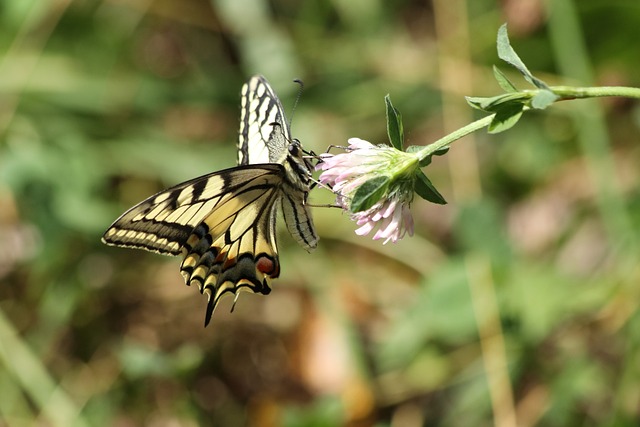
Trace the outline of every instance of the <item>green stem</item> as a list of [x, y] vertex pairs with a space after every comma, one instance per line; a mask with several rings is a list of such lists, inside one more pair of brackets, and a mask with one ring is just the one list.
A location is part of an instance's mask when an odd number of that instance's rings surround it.
[[610, 87], [581, 87], [559, 86], [554, 86], [549, 88], [557, 95], [561, 97], [561, 99], [574, 99], [598, 97], [612, 96], [634, 98], [640, 98], [640, 88], [616, 86]]
[[454, 141], [480, 129], [489, 125], [492, 121], [495, 115], [493, 114], [473, 122], [441, 138], [417, 152], [416, 153], [421, 162], [423, 160], [435, 152], [449, 145]]
[[[553, 86], [549, 88], [560, 97], [558, 101], [565, 100], [612, 96], [634, 98], [640, 99], [640, 88], [626, 87], [619, 86], [589, 87]], [[480, 129], [489, 125], [496, 114], [492, 114], [469, 124], [451, 133], [420, 150], [416, 154], [420, 162], [437, 151], [449, 145], [454, 141]], [[526, 90], [521, 92], [537, 93], [537, 90]]]

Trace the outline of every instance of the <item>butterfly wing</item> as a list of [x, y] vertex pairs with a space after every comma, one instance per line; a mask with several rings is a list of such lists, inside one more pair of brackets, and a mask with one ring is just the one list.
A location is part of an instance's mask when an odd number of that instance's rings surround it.
[[284, 167], [278, 164], [242, 166], [210, 174], [181, 184], [148, 198], [123, 214], [104, 234], [103, 242], [110, 245], [139, 248], [170, 255], [184, 255], [181, 272], [188, 286], [195, 283], [202, 293], [206, 293], [209, 299], [205, 324], [209, 323], [213, 311], [222, 296], [244, 290], [265, 294], [270, 292], [270, 280], [279, 276], [280, 269], [276, 243], [275, 223], [277, 206], [285, 176]]
[[317, 245], [317, 237], [310, 212], [307, 206], [307, 195], [310, 189], [311, 167], [303, 157], [302, 148], [297, 140], [292, 140], [289, 125], [286, 121], [282, 104], [264, 77], [254, 75], [243, 87], [241, 93], [241, 113], [238, 149], [238, 164], [279, 163], [285, 167], [287, 185], [283, 186], [282, 209], [287, 228], [296, 241], [307, 250], [313, 250]]
[[283, 163], [287, 154], [287, 148], [291, 140], [289, 126], [285, 119], [284, 111], [280, 101], [265, 78], [261, 76], [253, 76], [248, 82], [243, 85], [241, 93], [241, 110], [238, 149], [238, 165], [265, 163]]

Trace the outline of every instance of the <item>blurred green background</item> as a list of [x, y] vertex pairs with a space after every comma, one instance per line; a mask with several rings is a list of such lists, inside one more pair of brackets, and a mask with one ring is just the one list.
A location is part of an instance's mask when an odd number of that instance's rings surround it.
[[[99, 236], [122, 211], [158, 190], [235, 163], [240, 86], [252, 73], [266, 75], [291, 116], [299, 77], [307, 84], [291, 125], [294, 136], [317, 153], [355, 136], [378, 143], [386, 141], [383, 97], [387, 92], [403, 115], [408, 144], [427, 144], [480, 116], [465, 104], [463, 95], [488, 96], [501, 92], [492, 76], [497, 28], [508, 21], [512, 43], [532, 72], [551, 84], [640, 86], [640, 3], [636, 0], [508, 0], [502, 1], [260, 0], [7, 0], [0, 2], [0, 425], [15, 426], [488, 426], [636, 426], [640, 419], [640, 232], [640, 109], [637, 100], [611, 99], [564, 102], [542, 112], [527, 113], [513, 130], [494, 136], [481, 132], [455, 143], [447, 156], [436, 158], [426, 172], [450, 204], [437, 207], [418, 198], [413, 205], [417, 235], [387, 246], [354, 235], [355, 226], [339, 209], [313, 209], [321, 242], [314, 254], [305, 253], [283, 230], [280, 240], [282, 274], [269, 297], [243, 295], [230, 315], [231, 299], [223, 301], [208, 328], [203, 328], [206, 299], [181, 281], [178, 259], [101, 245]], [[331, 203], [331, 193], [319, 188], [311, 193], [312, 203]], [[527, 87], [512, 70], [499, 64], [522, 87]]]

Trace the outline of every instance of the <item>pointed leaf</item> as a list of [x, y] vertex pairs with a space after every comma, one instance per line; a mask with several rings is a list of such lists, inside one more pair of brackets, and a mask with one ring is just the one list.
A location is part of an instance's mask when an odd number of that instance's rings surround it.
[[525, 105], [513, 103], [504, 105], [496, 111], [496, 114], [488, 128], [488, 133], [494, 134], [502, 132], [514, 126], [522, 115], [524, 106]]
[[491, 99], [495, 98], [496, 97], [491, 98], [487, 97], [477, 97], [465, 96], [465, 99], [468, 104], [472, 107], [479, 110], [483, 111], [487, 111], [485, 107], [485, 105], [487, 105]]
[[492, 97], [465, 97], [466, 101], [473, 107], [480, 110], [488, 112], [495, 112], [507, 104], [523, 104], [529, 101], [532, 96], [530, 92], [522, 93], [524, 92], [516, 92], [512, 93], [508, 93]]
[[499, 104], [505, 100], [506, 95], [505, 94], [492, 97], [474, 97], [466, 96], [465, 99], [470, 106], [477, 109], [488, 112], [493, 112], [492, 107]]
[[420, 197], [433, 203], [440, 204], [445, 204], [447, 203], [443, 196], [437, 191], [431, 182], [424, 173], [420, 170], [416, 171], [415, 191]]
[[518, 91], [514, 84], [513, 84], [499, 68], [494, 65], [493, 70], [494, 76], [502, 89], [509, 93]]
[[350, 207], [351, 212], [355, 213], [369, 209], [371, 207], [380, 200], [385, 193], [389, 185], [390, 181], [389, 177], [385, 176], [380, 176], [367, 181], [360, 186], [356, 191], [352, 199]]
[[387, 126], [388, 136], [392, 146], [398, 150], [402, 150], [404, 139], [402, 119], [400, 113], [392, 104], [388, 93], [385, 97], [386, 110]]
[[541, 90], [531, 99], [531, 107], [538, 109], [544, 109], [555, 102], [560, 97], [550, 90]]
[[[424, 159], [420, 161], [419, 166], [424, 167], [428, 166], [431, 162], [433, 156], [441, 156], [445, 154], [449, 151], [449, 146], [446, 146], [432, 153]], [[406, 152], [410, 153], [414, 153], [423, 150], [426, 146], [418, 146], [415, 145], [407, 147]]]
[[549, 89], [548, 85], [541, 80], [533, 76], [524, 63], [511, 46], [508, 36], [507, 28], [507, 24], [503, 24], [498, 31], [497, 42], [497, 49], [499, 58], [513, 66], [521, 73], [528, 82], [540, 89]]

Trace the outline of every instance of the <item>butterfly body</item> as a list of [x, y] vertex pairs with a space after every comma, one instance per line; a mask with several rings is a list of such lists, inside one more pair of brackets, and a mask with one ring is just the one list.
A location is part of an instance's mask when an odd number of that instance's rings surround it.
[[304, 157], [300, 143], [290, 138], [290, 132], [279, 100], [263, 77], [255, 75], [243, 86], [238, 151], [238, 166], [190, 180], [152, 196], [133, 207], [116, 220], [103, 236], [103, 242], [111, 245], [143, 249], [169, 255], [182, 256], [181, 273], [187, 285], [195, 284], [209, 298], [205, 326], [209, 321], [216, 306], [222, 296], [243, 291], [265, 294], [270, 293], [270, 281], [279, 276], [280, 268], [276, 242], [276, 225], [277, 211], [281, 208], [289, 232], [307, 251], [316, 248], [318, 239], [307, 205], [312, 167]]

